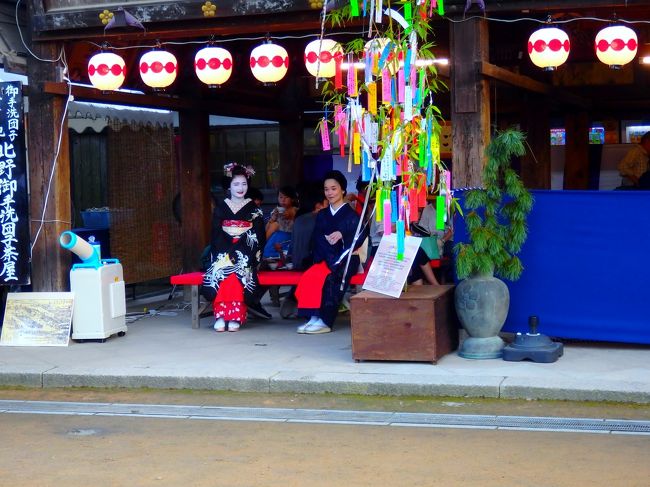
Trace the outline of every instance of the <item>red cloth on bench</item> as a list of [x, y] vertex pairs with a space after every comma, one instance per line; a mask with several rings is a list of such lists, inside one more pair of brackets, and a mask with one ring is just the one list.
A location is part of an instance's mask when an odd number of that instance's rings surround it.
[[298, 304], [298, 308], [315, 309], [320, 308], [322, 299], [324, 281], [331, 272], [324, 261], [312, 266], [305, 271], [301, 279], [295, 292]]

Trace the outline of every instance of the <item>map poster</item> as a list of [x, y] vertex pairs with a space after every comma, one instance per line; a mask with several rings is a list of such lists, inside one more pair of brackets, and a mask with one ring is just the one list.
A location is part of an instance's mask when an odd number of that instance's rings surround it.
[[404, 259], [400, 261], [397, 258], [397, 236], [395, 232], [391, 234], [383, 236], [364, 283], [363, 289], [372, 291], [398, 298], [401, 294], [409, 272], [421, 243], [421, 238], [410, 236], [405, 237]]
[[74, 294], [70, 292], [44, 292], [40, 293], [8, 293], [7, 298], [5, 312], [0, 341], [0, 345], [5, 346], [67, 346], [69, 342], [73, 308]]

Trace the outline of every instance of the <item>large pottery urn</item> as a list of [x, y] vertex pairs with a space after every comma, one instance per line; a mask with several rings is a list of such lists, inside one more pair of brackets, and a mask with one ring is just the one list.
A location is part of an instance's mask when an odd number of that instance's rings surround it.
[[458, 284], [455, 291], [455, 305], [460, 322], [469, 335], [462, 344], [458, 353], [462, 357], [470, 359], [489, 359], [502, 357], [502, 353], [505, 343], [498, 335], [506, 319], [509, 307], [509, 290], [504, 282], [490, 274], [476, 275], [465, 279]]

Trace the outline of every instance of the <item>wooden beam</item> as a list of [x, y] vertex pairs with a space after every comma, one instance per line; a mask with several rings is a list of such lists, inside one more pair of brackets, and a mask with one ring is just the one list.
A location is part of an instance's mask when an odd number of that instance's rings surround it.
[[[486, 2], [486, 10], [488, 13], [501, 12], [526, 12], [573, 11], [579, 9], [610, 8], [624, 8], [628, 9], [634, 6], [647, 7], [647, 0], [533, 0], [503, 0], [496, 2]], [[459, 14], [465, 14], [467, 0], [447, 0], [445, 3], [445, 8], [448, 15]], [[480, 13], [480, 10], [474, 5], [468, 14]]]
[[[154, 2], [142, 5], [126, 4], [126, 10], [150, 30], [152, 26], [182, 24], [188, 21], [201, 21], [217, 29], [224, 20], [238, 18], [244, 23], [256, 21], [258, 17], [277, 16], [278, 19], [297, 13], [308, 13], [313, 19], [318, 20], [321, 8], [310, 8], [309, 3], [302, 0], [272, 0], [261, 2], [257, 0], [222, 0], [213, 3], [217, 6], [214, 17], [206, 17], [202, 10], [204, 0], [188, 0], [176, 2]], [[34, 30], [39, 33], [88, 29], [105, 30], [99, 15], [106, 7], [103, 3], [97, 2], [89, 8], [87, 2], [82, 2], [86, 5], [70, 5], [70, 1], [49, 1], [51, 6], [45, 14], [34, 15]], [[138, 28], [115, 28], [112, 33], [110, 28], [106, 33], [111, 34], [116, 31], [136, 31]], [[60, 7], [51, 7], [60, 3]], [[108, 10], [115, 10], [110, 6]]]
[[199, 270], [201, 253], [210, 240], [211, 212], [210, 195], [209, 144], [209, 122], [207, 113], [195, 110], [189, 111], [183, 111], [179, 112], [180, 138], [180, 184], [181, 206], [181, 228], [183, 255], [183, 272], [190, 272]]
[[[171, 97], [163, 95], [153, 95], [119, 92], [103, 92], [91, 87], [72, 85], [72, 94], [77, 101], [99, 102], [108, 104], [130, 106], [164, 109], [175, 111], [195, 109], [201, 109], [213, 114], [237, 117], [254, 118], [274, 121], [289, 120], [294, 118], [294, 114], [279, 107], [251, 105], [218, 99], [203, 100]], [[44, 90], [45, 94], [68, 96], [68, 85], [64, 82], [53, 82], [49, 81], [44, 83]], [[228, 94], [224, 93], [224, 98], [228, 98]]]
[[565, 155], [564, 184], [564, 189], [589, 189], [589, 142], [588, 137], [590, 125], [589, 114], [585, 111], [576, 111], [567, 114], [565, 121], [565, 132], [566, 136]]
[[[71, 228], [70, 171], [67, 119], [64, 115], [64, 97], [47, 93], [42, 90], [43, 80], [56, 77], [56, 66], [52, 63], [44, 63], [29, 57], [27, 63], [29, 78], [29, 109], [27, 129], [29, 166], [31, 231], [33, 246], [31, 267], [32, 289], [36, 291], [60, 292], [69, 289], [69, 272], [71, 253], [61, 248], [59, 244], [59, 237], [62, 232]], [[34, 52], [41, 58], [50, 59], [56, 58], [60, 50], [60, 46], [53, 43], [41, 43], [33, 47]], [[54, 162], [59, 134], [61, 139], [55, 167]], [[41, 215], [44, 221], [41, 227]]]
[[450, 51], [451, 67], [451, 111], [452, 133], [452, 166], [453, 188], [481, 186], [482, 182], [482, 171], [484, 164], [484, 152], [490, 138], [490, 98], [488, 81], [482, 77], [476, 68], [477, 64], [488, 60], [488, 33], [487, 20], [475, 18], [465, 22], [453, 24], [451, 30], [451, 47]]
[[482, 75], [490, 78], [530, 92], [542, 94], [551, 96], [565, 103], [583, 108], [590, 108], [592, 105], [591, 101], [579, 96], [538, 81], [526, 76], [518, 74], [485, 61], [479, 64], [479, 69]]

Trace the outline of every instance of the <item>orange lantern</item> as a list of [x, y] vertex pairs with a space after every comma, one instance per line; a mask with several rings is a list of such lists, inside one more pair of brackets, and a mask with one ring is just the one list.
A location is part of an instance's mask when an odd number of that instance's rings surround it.
[[289, 63], [289, 57], [287, 51], [282, 47], [269, 41], [253, 49], [250, 55], [250, 66], [252, 73], [256, 79], [266, 84], [274, 83], [281, 80], [287, 74]]
[[122, 57], [116, 54], [108, 52], [99, 52], [91, 57], [88, 63], [88, 73], [91, 84], [96, 88], [105, 91], [110, 91], [119, 89], [122, 85], [125, 79], [126, 70], [125, 69], [125, 63]]
[[212, 87], [218, 86], [228, 81], [232, 74], [233, 62], [231, 53], [225, 49], [216, 47], [205, 47], [197, 52], [195, 56], [195, 71], [198, 78], [204, 83]]
[[177, 76], [178, 68], [176, 57], [169, 52], [162, 50], [153, 50], [144, 54], [140, 59], [139, 65], [141, 78], [146, 85], [155, 89], [162, 89], [167, 87], [173, 83]]
[[638, 46], [638, 41], [636, 33], [631, 29], [622, 25], [613, 25], [605, 28], [599, 31], [595, 39], [595, 46], [596, 54], [599, 60], [613, 69], [618, 69], [622, 66], [632, 61], [636, 55]]
[[532, 33], [528, 41], [528, 52], [531, 60], [535, 65], [548, 71], [554, 70], [568, 59], [570, 48], [570, 43], [568, 35], [563, 30], [553, 27], [544, 27]]
[[319, 78], [330, 78], [334, 76], [336, 72], [336, 59], [341, 60], [343, 51], [340, 44], [330, 39], [318, 39], [309, 43], [305, 48], [304, 60], [308, 72], [313, 76]]

